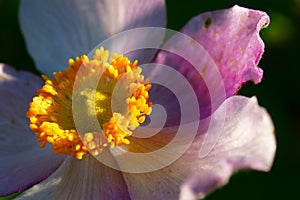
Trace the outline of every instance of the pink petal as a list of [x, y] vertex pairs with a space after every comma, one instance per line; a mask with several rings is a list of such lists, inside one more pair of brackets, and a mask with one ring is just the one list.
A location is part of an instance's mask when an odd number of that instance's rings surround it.
[[[228, 96], [235, 94], [240, 87], [242, 83], [251, 80], [255, 83], [259, 83], [262, 78], [262, 70], [257, 65], [264, 51], [264, 44], [259, 35], [260, 29], [268, 25], [269, 21], [269, 17], [266, 13], [237, 6], [235, 6], [229, 9], [205, 13], [194, 18], [183, 27], [182, 32], [194, 38], [204, 47], [213, 58], [221, 73], [225, 83], [226, 91]], [[209, 18], [211, 24], [205, 27], [205, 23], [209, 21]]]
[[0, 161], [1, 165], [0, 170], [0, 196], [4, 196], [21, 190], [31, 186], [49, 176], [61, 163], [64, 157], [55, 155], [50, 148], [40, 149], [39, 145], [36, 141], [36, 136], [29, 128], [29, 122], [25, 114], [28, 108], [29, 103], [34, 95], [34, 91], [41, 86], [41, 79], [31, 73], [20, 71], [22, 72], [17, 72], [12, 68], [4, 64], [0, 64], [0, 92], [2, 95], [0, 99]]
[[73, 0], [72, 2], [64, 0], [51, 0], [46, 1], [33, 0], [21, 1], [20, 10], [20, 21], [28, 49], [36, 64], [38, 69], [44, 73], [50, 75], [55, 71], [64, 70], [70, 57], [74, 57], [89, 53], [94, 47], [113, 34], [133, 28], [150, 26], [153, 27], [163, 27], [166, 23], [165, 5], [163, 0], [148, 0], [145, 2], [138, 0], [100, 0], [98, 1], [90, 0], [83, 2], [80, 0]]
[[88, 199], [108, 199], [117, 200], [121, 199], [123, 200], [130, 199], [128, 195], [127, 187], [122, 176], [121, 172], [112, 169], [104, 165], [91, 156], [85, 156], [82, 161], [71, 157], [68, 157], [56, 172], [52, 174], [49, 178], [26, 191], [19, 196], [20, 199], [81, 199], [83, 200]]
[[[243, 83], [251, 80], [255, 83], [259, 83], [262, 78], [262, 71], [257, 65], [264, 51], [264, 44], [259, 36], [259, 32], [261, 28], [266, 26], [269, 22], [269, 18], [267, 14], [260, 11], [235, 6], [229, 9], [220, 10], [212, 12], [208, 12], [197, 16], [192, 19], [185, 25], [181, 31], [194, 39], [196, 41], [188, 40], [180, 40], [177, 38], [178, 34], [171, 38], [166, 44], [170, 50], [175, 49], [179, 51], [185, 52], [185, 57], [181, 58], [177, 55], [173, 55], [164, 51], [160, 52], [157, 57], [157, 62], [172, 66], [186, 76], [197, 92], [200, 108], [205, 117], [211, 114], [206, 110], [209, 110], [213, 101], [218, 95], [223, 99], [236, 93]], [[218, 70], [211, 70], [215, 67], [212, 62], [207, 63], [207, 55], [198, 52], [195, 48], [195, 41], [202, 45], [216, 65]], [[210, 89], [222, 84], [224, 84], [225, 96], [222, 93], [216, 94]], [[194, 55], [197, 66], [188, 63]], [[213, 80], [220, 75], [223, 81]], [[217, 95], [211, 98], [210, 94]]]
[[[204, 135], [197, 138], [192, 146], [185, 154], [174, 166], [187, 169], [192, 172], [181, 187], [181, 196], [182, 198], [189, 194], [194, 197], [189, 199], [196, 199], [199, 195], [204, 196], [214, 189], [227, 183], [230, 177], [235, 171], [243, 169], [251, 169], [263, 171], [269, 171], [273, 163], [276, 149], [276, 145], [274, 133], [274, 127], [271, 118], [264, 108], [258, 106], [256, 98], [254, 97], [250, 99], [242, 96], [236, 96], [228, 98], [215, 113], [213, 117], [223, 115], [226, 111], [225, 123], [220, 137], [213, 149], [206, 157], [199, 159], [201, 152], [200, 145], [202, 149], [205, 145]], [[214, 131], [221, 131], [211, 129], [206, 134], [215, 134]], [[198, 161], [192, 164], [194, 160]]]
[[[227, 99], [213, 115], [213, 119], [225, 114], [226, 121], [221, 136], [211, 152], [205, 158], [200, 158], [199, 154], [203, 145], [205, 134], [200, 131], [193, 143], [183, 156], [169, 166], [157, 171], [139, 174], [125, 173], [124, 176], [128, 185], [130, 196], [134, 199], [179, 199], [195, 199], [198, 197], [203, 197], [214, 189], [227, 183], [230, 177], [235, 171], [243, 169], [250, 169], [266, 171], [270, 170], [273, 162], [276, 147], [274, 135], [274, 128], [270, 117], [264, 108], [258, 106], [256, 98], [248, 98], [240, 96], [235, 96]], [[208, 134], [215, 134], [211, 131], [221, 131], [213, 128]], [[201, 124], [206, 124], [203, 120]], [[170, 154], [177, 152], [169, 152]]]

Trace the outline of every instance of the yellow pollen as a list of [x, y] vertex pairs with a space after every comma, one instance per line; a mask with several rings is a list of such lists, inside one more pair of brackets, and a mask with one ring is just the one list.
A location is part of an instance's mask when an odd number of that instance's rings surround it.
[[[149, 100], [149, 91], [151, 87], [148, 79], [143, 79], [142, 70], [138, 65], [137, 61], [131, 62], [126, 56], [114, 54], [109, 58], [110, 53], [101, 46], [95, 53], [92, 59], [84, 55], [75, 59], [69, 59], [67, 68], [63, 71], [53, 73], [54, 80], [44, 75], [42, 76], [45, 81], [44, 87], [36, 91], [37, 96], [32, 99], [27, 115], [30, 121], [30, 127], [35, 133], [40, 143], [41, 148], [45, 146], [47, 142], [51, 144], [55, 154], [60, 154], [73, 155], [80, 160], [85, 154], [90, 153], [95, 156], [99, 155], [106, 146], [111, 148], [125, 144], [129, 144], [132, 133], [146, 118], [152, 111], [152, 104]], [[89, 119], [83, 119], [87, 130], [83, 134], [79, 135], [76, 129], [73, 117], [73, 114], [81, 116], [83, 112], [89, 117], [96, 117], [102, 129], [101, 133], [89, 128]], [[112, 103], [113, 91], [119, 86], [130, 94], [128, 97], [117, 99], [117, 107], [121, 108], [125, 106], [125, 112], [116, 112], [112, 110]], [[72, 105], [74, 98], [83, 103], [78, 113], [72, 111]], [[90, 80], [99, 81], [96, 89], [90, 88], [87, 84]], [[77, 77], [85, 88], [75, 88], [74, 82]]]

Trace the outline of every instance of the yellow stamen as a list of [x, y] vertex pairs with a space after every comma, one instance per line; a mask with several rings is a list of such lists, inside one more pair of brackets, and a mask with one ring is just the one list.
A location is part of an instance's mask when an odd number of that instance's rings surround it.
[[[145, 121], [146, 115], [150, 114], [152, 110], [152, 104], [149, 100], [149, 92], [151, 85], [147, 79], [141, 74], [142, 70], [138, 65], [137, 61], [131, 62], [126, 56], [113, 54], [109, 61], [109, 51], [105, 50], [101, 47], [95, 51], [93, 58], [91, 59], [84, 55], [75, 59], [69, 59], [69, 66], [63, 71], [53, 73], [54, 80], [44, 75], [45, 84], [41, 89], [36, 91], [37, 96], [33, 98], [26, 116], [30, 119], [30, 128], [35, 132], [41, 147], [45, 146], [47, 142], [52, 144], [52, 148], [55, 154], [75, 155], [79, 159], [89, 152], [93, 155], [97, 155], [107, 146], [112, 147], [130, 143], [129, 137], [138, 126]], [[90, 130], [86, 131], [83, 135], [78, 135], [73, 118], [73, 114], [81, 115], [83, 111], [87, 116], [96, 117], [103, 131], [101, 133]], [[111, 103], [114, 89], [116, 89], [118, 84], [131, 95], [123, 99], [121, 98], [117, 100], [118, 104], [124, 104], [128, 110], [125, 113], [113, 112]], [[84, 102], [77, 114], [72, 112], [72, 104], [74, 98]], [[101, 75], [100, 79], [96, 89], [88, 86], [87, 82], [91, 80], [97, 81]], [[75, 87], [74, 82], [77, 77], [81, 85]], [[90, 127], [88, 123], [89, 119], [85, 119], [86, 127]], [[81, 91], [75, 94], [74, 91]]]

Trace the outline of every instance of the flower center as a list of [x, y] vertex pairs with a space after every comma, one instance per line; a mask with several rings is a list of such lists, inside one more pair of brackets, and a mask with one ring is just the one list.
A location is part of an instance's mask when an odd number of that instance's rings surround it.
[[[149, 91], [151, 87], [148, 80], [141, 74], [142, 70], [138, 65], [137, 61], [132, 62], [126, 57], [122, 55], [113, 54], [109, 60], [109, 51], [105, 50], [101, 47], [95, 51], [93, 58], [91, 59], [84, 55], [75, 59], [69, 59], [69, 66], [63, 71], [53, 73], [54, 80], [44, 75], [45, 84], [41, 89], [36, 91], [37, 96], [33, 98], [27, 116], [30, 120], [30, 127], [35, 133], [40, 143], [41, 148], [45, 146], [47, 142], [51, 143], [55, 154], [75, 155], [79, 159], [89, 152], [93, 155], [97, 155], [107, 146], [111, 148], [130, 143], [129, 138], [138, 126], [145, 121], [146, 115], [150, 114], [152, 110], [152, 104], [149, 100]], [[77, 116], [80, 120], [80, 126], [83, 127], [84, 132], [79, 134], [75, 126], [73, 116]], [[89, 123], [91, 118], [96, 118], [101, 130], [93, 128], [94, 126]], [[91, 82], [97, 82], [96, 87], [92, 87]], [[72, 109], [75, 103], [78, 105], [76, 110]]]

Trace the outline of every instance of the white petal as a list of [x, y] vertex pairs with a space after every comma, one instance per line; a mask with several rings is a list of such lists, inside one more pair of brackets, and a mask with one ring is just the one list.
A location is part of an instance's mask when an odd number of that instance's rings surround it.
[[68, 58], [79, 56], [83, 54], [88, 54], [94, 47], [113, 34], [133, 28], [150, 26], [153, 27], [163, 27], [166, 23], [165, 5], [163, 0], [149, 0], [145, 1], [135, 0], [116, 0], [112, 1], [106, 0], [90, 0], [86, 1], [76, 0], [71, 1], [63, 0], [46, 0], [42, 1], [36, 0], [21, 1], [20, 10], [20, 19], [21, 27], [25, 37], [27, 47], [39, 70], [48, 75], [55, 71], [64, 70], [67, 64]]

